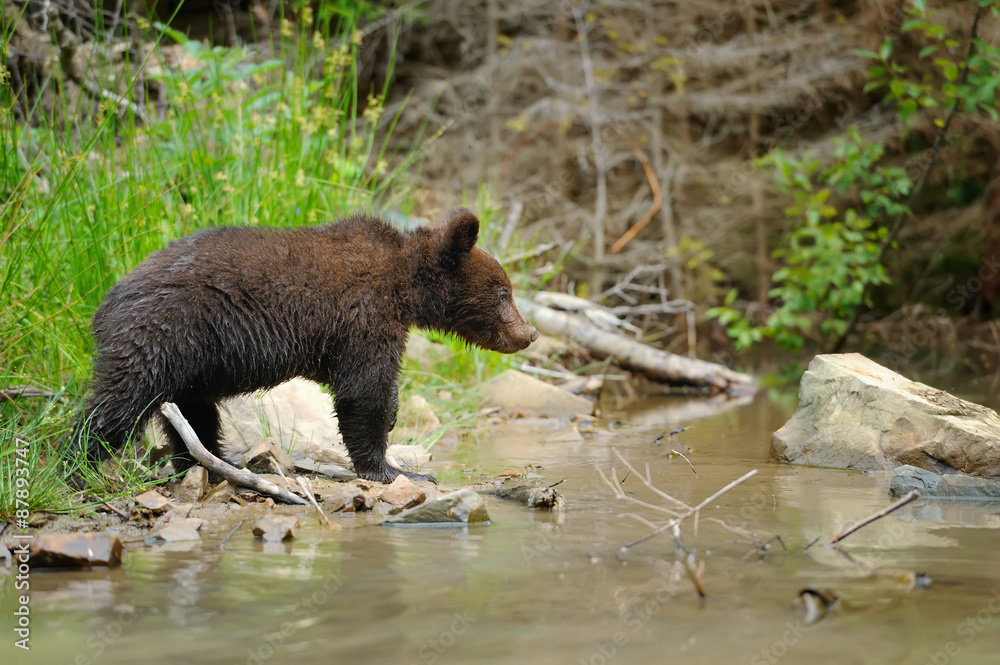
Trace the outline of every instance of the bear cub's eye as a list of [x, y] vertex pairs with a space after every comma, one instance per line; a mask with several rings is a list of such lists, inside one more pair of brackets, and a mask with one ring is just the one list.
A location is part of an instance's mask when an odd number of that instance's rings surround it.
[[505, 300], [509, 298], [509, 291], [505, 288], [501, 287], [499, 290], [499, 297], [501, 300]]

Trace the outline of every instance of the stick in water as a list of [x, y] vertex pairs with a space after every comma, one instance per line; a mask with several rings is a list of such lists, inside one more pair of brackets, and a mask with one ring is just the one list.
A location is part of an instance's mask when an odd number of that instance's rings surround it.
[[837, 543], [861, 528], [885, 516], [918, 498], [921, 494], [916, 490], [912, 490], [898, 501], [855, 524], [844, 531], [834, 536], [823, 545], [829, 547]]
[[268, 481], [245, 469], [238, 469], [210, 453], [199, 440], [195, 432], [174, 403], [166, 402], [160, 408], [161, 413], [167, 418], [181, 437], [193, 457], [207, 469], [218, 474], [232, 482], [234, 486], [244, 486], [287, 503], [299, 505], [310, 505], [306, 500]]

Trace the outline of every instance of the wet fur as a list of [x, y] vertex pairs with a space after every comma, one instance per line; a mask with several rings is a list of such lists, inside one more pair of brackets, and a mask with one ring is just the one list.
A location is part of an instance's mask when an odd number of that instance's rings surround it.
[[[400, 473], [385, 460], [388, 433], [395, 425], [399, 371], [410, 326], [456, 333], [471, 344], [509, 354], [527, 347], [538, 335], [513, 303], [510, 282], [499, 263], [475, 245], [480, 222], [469, 209], [453, 209], [442, 226], [401, 233], [380, 219], [357, 215], [329, 225], [299, 229], [221, 228], [190, 235], [155, 253], [112, 288], [92, 320], [97, 349], [91, 392], [77, 439], [87, 439], [89, 457], [100, 460], [106, 449], [119, 450], [168, 400], [176, 403], [208, 449], [217, 455], [220, 425], [217, 403], [223, 398], [270, 388], [298, 375], [331, 386], [343, 439], [360, 477], [387, 482]], [[187, 450], [177, 432], [163, 419], [164, 429], [177, 453]]]

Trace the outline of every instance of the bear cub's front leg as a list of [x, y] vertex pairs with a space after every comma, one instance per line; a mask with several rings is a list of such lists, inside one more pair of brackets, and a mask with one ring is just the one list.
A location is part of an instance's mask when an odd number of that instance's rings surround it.
[[398, 407], [398, 388], [394, 377], [381, 381], [375, 380], [363, 388], [357, 387], [355, 382], [345, 381], [335, 382], [334, 391], [335, 408], [342, 436], [358, 476], [364, 479], [388, 484], [401, 474], [413, 480], [428, 480], [437, 484], [437, 479], [430, 476], [404, 471], [393, 466], [387, 461], [388, 434], [395, 426]]

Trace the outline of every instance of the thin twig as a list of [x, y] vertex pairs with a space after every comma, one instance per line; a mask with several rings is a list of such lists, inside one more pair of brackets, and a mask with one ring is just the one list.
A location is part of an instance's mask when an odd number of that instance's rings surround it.
[[231, 538], [241, 527], [244, 524], [245, 520], [241, 520], [228, 534], [220, 543], [219, 548], [224, 550], [224, 546]]
[[889, 514], [920, 497], [919, 490], [912, 490], [906, 495], [894, 503], [848, 528], [844, 531], [834, 536], [823, 545], [829, 547], [840, 542], [848, 536], [865, 526]]
[[109, 502], [104, 502], [104, 505], [109, 509], [124, 519], [128, 520], [129, 515], [114, 506]]
[[329, 527], [334, 525], [327, 517], [324, 512], [320, 507], [313, 494], [310, 490], [302, 476], [297, 476], [296, 480], [298, 484], [303, 490], [307, 498], [316, 511], [322, 523]]
[[671, 448], [670, 451], [672, 454], [676, 454], [685, 460], [695, 475], [698, 476], [697, 472], [690, 461], [686, 456], [675, 449]]
[[658, 179], [648, 158], [642, 150], [630, 139], [615, 128], [611, 127], [615, 132], [628, 146], [641, 164], [653, 194], [653, 203], [640, 220], [615, 241], [609, 249], [609, 253], [614, 254], [618, 252], [642, 230], [646, 227], [653, 217], [662, 208], [662, 196]]
[[628, 549], [647, 540], [672, 527], [679, 524], [688, 517], [695, 514], [703, 507], [722, 495], [756, 474], [758, 470], [754, 469], [738, 479], [732, 482], [675, 520], [657, 529], [641, 538], [626, 544], [621, 548], [624, 550]]
[[[690, 510], [690, 506], [657, 488], [636, 470], [636, 475], [645, 486], [659, 496], [685, 509]], [[616, 447], [612, 447], [612, 452], [629, 470], [633, 470], [632, 466], [620, 453]]]
[[646, 502], [626, 494], [617, 483], [609, 479], [598, 466], [597, 470], [602, 479], [612, 490], [616, 497], [622, 500], [626, 500], [636, 504], [665, 514], [675, 519], [680, 516], [676, 511], [660, 506]]

